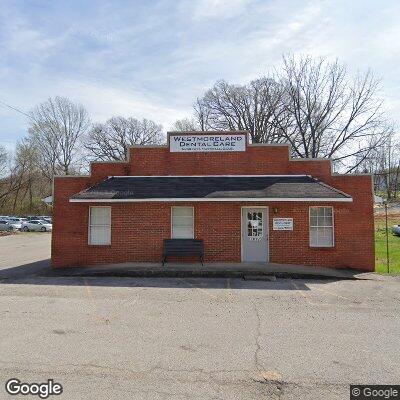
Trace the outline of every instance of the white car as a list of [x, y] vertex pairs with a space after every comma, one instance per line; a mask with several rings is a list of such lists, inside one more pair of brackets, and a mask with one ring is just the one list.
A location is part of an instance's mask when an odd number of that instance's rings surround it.
[[14, 226], [9, 222], [5, 219], [1, 219], [0, 222], [0, 231], [7, 231], [11, 232], [15, 230]]
[[27, 220], [23, 218], [12, 217], [8, 217], [7, 220], [16, 230], [21, 230], [22, 228], [22, 224]]
[[43, 220], [50, 220], [51, 222], [52, 217], [50, 216], [38, 216], [38, 218], [36, 219], [40, 220], [38, 219]]
[[22, 226], [22, 230], [26, 232], [29, 231], [39, 231], [43, 232], [52, 231], [52, 224], [42, 220], [31, 220], [23, 222]]

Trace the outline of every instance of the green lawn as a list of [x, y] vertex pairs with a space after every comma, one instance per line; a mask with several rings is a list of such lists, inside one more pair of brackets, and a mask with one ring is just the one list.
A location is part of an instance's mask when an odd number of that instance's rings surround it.
[[[387, 265], [386, 244], [385, 221], [384, 216], [377, 216], [375, 219], [375, 241], [376, 263], [376, 271], [380, 273], [387, 273]], [[400, 224], [400, 215], [389, 215], [388, 219], [389, 235], [389, 251], [390, 269], [390, 273], [400, 274], [400, 236], [396, 236], [391, 233], [391, 227], [396, 224]]]

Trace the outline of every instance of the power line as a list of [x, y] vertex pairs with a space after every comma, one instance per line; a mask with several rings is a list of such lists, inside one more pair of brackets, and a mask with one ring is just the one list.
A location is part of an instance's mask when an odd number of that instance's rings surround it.
[[1, 104], [21, 114], [28, 117], [28, 118], [32, 118], [31, 116], [23, 111], [21, 111], [21, 110], [6, 103], [0, 100], [0, 104]]

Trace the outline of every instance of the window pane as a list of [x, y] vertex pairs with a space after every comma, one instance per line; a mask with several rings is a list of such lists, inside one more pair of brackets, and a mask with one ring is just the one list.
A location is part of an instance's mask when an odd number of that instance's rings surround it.
[[105, 245], [110, 244], [111, 236], [111, 230], [109, 226], [100, 227], [96, 226], [92, 226], [90, 229], [90, 243], [93, 245]]
[[320, 226], [331, 227], [332, 225], [332, 217], [330, 216], [325, 216], [322, 220], [322, 225]]
[[314, 216], [311, 216], [310, 221], [310, 226], [314, 226], [312, 227], [318, 226], [318, 218]]
[[252, 213], [247, 213], [247, 221], [248, 233], [248, 237], [261, 237], [263, 234], [263, 212], [250, 212]]
[[333, 245], [333, 228], [327, 228], [319, 227], [315, 228], [311, 227], [310, 230], [310, 246], [315, 247], [332, 247]]
[[310, 210], [310, 216], [312, 217], [316, 217], [318, 214], [318, 208], [314, 207], [311, 207]]
[[177, 216], [173, 215], [173, 226], [187, 226], [191, 227], [192, 226], [193, 218], [192, 216], [187, 217], [185, 216]]
[[318, 228], [311, 227], [310, 230], [310, 246], [315, 247], [319, 246], [318, 245], [317, 234], [317, 230]]
[[319, 246], [330, 247], [333, 245], [333, 232], [332, 228], [322, 228], [322, 232], [320, 234], [318, 239], [319, 241]]
[[173, 215], [177, 217], [192, 217], [193, 215], [193, 208], [191, 207], [173, 207]]
[[190, 228], [180, 227], [173, 227], [172, 237], [175, 238], [185, 238], [189, 239], [193, 238], [193, 231], [191, 227]]
[[111, 210], [109, 207], [91, 207], [90, 210], [91, 213], [90, 218], [90, 222], [91, 226], [96, 225], [108, 225], [110, 224], [110, 220]]

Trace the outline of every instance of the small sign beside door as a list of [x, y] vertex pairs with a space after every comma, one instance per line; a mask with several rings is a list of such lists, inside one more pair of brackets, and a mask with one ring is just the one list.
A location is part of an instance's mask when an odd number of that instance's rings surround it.
[[273, 230], [279, 230], [292, 231], [293, 229], [293, 218], [273, 218]]

